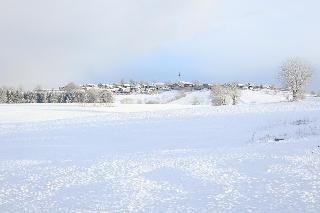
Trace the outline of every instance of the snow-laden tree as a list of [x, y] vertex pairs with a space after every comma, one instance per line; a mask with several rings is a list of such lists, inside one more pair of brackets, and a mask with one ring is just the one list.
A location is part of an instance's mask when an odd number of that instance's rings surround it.
[[37, 99], [35, 92], [29, 91], [25, 92], [24, 93], [24, 103], [36, 103], [36, 97]]
[[100, 90], [99, 97], [99, 102], [102, 103], [112, 103], [114, 102], [114, 98], [112, 92], [106, 90], [102, 90], [101, 92]]
[[212, 100], [212, 104], [215, 106], [227, 105], [228, 103], [229, 92], [227, 87], [223, 85], [213, 85], [211, 95]]
[[35, 93], [36, 99], [36, 103], [46, 103], [47, 98], [46, 97], [47, 93], [46, 92], [38, 91], [36, 92]]
[[226, 85], [228, 91], [228, 95], [231, 97], [232, 101], [232, 105], [236, 105], [237, 104], [239, 99], [241, 95], [240, 91], [238, 87], [238, 84], [235, 82], [231, 83], [230, 83]]
[[16, 103], [25, 103], [24, 97], [24, 93], [23, 89], [19, 88], [21, 89], [15, 90], [15, 99]]
[[63, 103], [73, 103], [75, 100], [75, 92], [71, 91], [65, 91], [63, 94]]
[[60, 103], [58, 102], [62, 99], [60, 97], [61, 93], [59, 92], [50, 91], [49, 93], [48, 91], [46, 95], [47, 103]]
[[48, 90], [38, 89], [31, 91], [24, 91], [21, 89], [17, 89], [9, 88], [11, 89], [4, 88], [0, 88], [0, 103], [6, 103], [10, 104], [21, 103], [111, 103], [114, 101], [113, 92], [106, 90], [95, 89], [93, 88], [88, 90], [84, 90], [69, 83], [67, 90], [54, 91]]
[[10, 103], [8, 104], [14, 103], [13, 98], [13, 90], [12, 89], [8, 89], [6, 90], [7, 102], [5, 103]]
[[290, 58], [281, 65], [281, 68], [279, 74], [279, 78], [285, 88], [290, 90], [292, 93], [293, 101], [295, 101], [303, 98], [305, 90], [306, 87], [311, 80], [313, 75], [312, 68], [310, 64], [304, 60], [300, 58], [294, 57], [295, 58]]
[[98, 103], [99, 101], [99, 91], [93, 88], [86, 91], [86, 93], [84, 103]]
[[232, 105], [236, 105], [238, 102], [239, 98], [241, 94], [238, 88], [237, 83], [228, 83], [230, 84], [220, 85], [213, 85], [211, 95], [212, 104], [216, 106], [225, 105], [232, 103]]
[[18, 103], [24, 103], [24, 95], [23, 91], [19, 89], [20, 90], [12, 89], [7, 89], [6, 93], [7, 99], [7, 103], [13, 103], [11, 104]]
[[80, 90], [78, 90], [74, 92], [74, 102], [79, 103], [85, 103], [85, 98], [86, 94], [85, 93], [87, 92]]
[[4, 88], [0, 88], [0, 104], [5, 103], [7, 103], [7, 89]]

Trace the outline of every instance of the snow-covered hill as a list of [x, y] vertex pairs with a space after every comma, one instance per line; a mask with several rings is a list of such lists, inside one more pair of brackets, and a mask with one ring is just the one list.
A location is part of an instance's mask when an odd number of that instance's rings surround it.
[[[120, 95], [116, 96], [116, 103], [129, 104], [168, 104], [191, 105], [211, 105], [211, 98], [210, 91], [206, 90], [201, 91], [194, 91], [190, 92], [178, 91], [170, 91], [152, 95], [145, 94], [131, 95]], [[287, 101], [288, 93], [286, 92], [265, 89], [258, 91], [246, 90], [242, 90], [240, 99], [239, 104], [267, 103], [271, 103]]]
[[[320, 212], [320, 98], [312, 98], [299, 102], [278, 102], [281, 98], [265, 103], [267, 94], [262, 98], [253, 100], [243, 95], [246, 101], [241, 105], [215, 107], [208, 105], [190, 105], [194, 92], [170, 104], [116, 104], [108, 107], [70, 104], [40, 104], [0, 105], [0, 212]], [[203, 97], [207, 97], [207, 93], [202, 93]]]

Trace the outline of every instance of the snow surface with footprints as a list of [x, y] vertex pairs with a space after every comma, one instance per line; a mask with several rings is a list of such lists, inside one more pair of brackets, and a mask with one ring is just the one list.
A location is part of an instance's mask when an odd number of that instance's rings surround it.
[[309, 98], [303, 102], [262, 103], [222, 107], [179, 105], [118, 105], [106, 107], [87, 107], [76, 105], [0, 105], [0, 212], [320, 212], [320, 100], [316, 98]]

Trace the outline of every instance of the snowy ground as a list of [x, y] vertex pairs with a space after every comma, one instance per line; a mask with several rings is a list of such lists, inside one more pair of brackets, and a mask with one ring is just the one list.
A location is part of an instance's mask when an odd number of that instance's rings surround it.
[[205, 104], [205, 97], [202, 106], [187, 105], [185, 101], [161, 105], [147, 104], [114, 105], [106, 107], [73, 105], [0, 105], [0, 212], [320, 212], [320, 98], [309, 98], [303, 102], [293, 103], [286, 102], [280, 97], [273, 97], [273, 100], [258, 95], [256, 99], [251, 95], [244, 94], [241, 104], [236, 106], [213, 107]]
[[[194, 91], [190, 92], [186, 91], [173, 91], [163, 92], [158, 94], [152, 95], [141, 94], [125, 95], [120, 95], [116, 97], [116, 103], [129, 104], [166, 104], [189, 105], [211, 105], [210, 90], [203, 90], [201, 91]], [[244, 90], [240, 91], [241, 95], [240, 99], [239, 104], [268, 103], [271, 103], [287, 101], [287, 92], [277, 91], [265, 89], [260, 91]]]

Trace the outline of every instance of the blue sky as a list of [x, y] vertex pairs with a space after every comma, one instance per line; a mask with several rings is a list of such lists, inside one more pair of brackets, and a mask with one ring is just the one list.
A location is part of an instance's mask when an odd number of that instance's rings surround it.
[[[275, 76], [281, 62], [288, 57], [295, 56], [307, 58], [317, 70], [320, 66], [320, 30], [318, 26], [320, 2], [313, 0], [271, 0], [267, 1], [255, 0], [152, 0], [139, 0], [135, 1], [125, 0], [112, 1], [104, 0], [59, 0], [55, 1], [45, 0], [2, 0], [0, 4], [0, 46], [0, 84], [30, 87], [40, 84], [47, 87], [55, 87], [70, 81], [79, 83], [94, 82], [111, 82], [126, 79], [156, 81], [176, 80], [179, 71], [185, 80], [199, 80], [209, 82], [224, 82], [233, 81], [267, 83], [277, 83]], [[318, 88], [316, 83], [319, 79], [318, 75], [313, 84], [313, 88]]]

